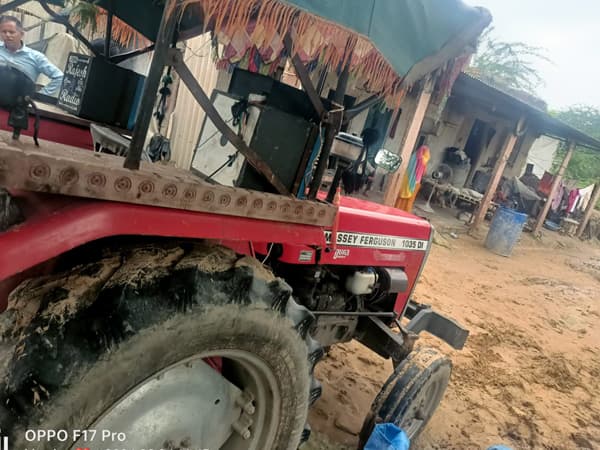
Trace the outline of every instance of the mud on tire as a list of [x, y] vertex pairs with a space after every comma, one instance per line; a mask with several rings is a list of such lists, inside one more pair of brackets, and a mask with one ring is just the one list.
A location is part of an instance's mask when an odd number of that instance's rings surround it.
[[[98, 261], [73, 268], [65, 273], [26, 281], [11, 294], [8, 311], [0, 317], [0, 428], [9, 435], [13, 448], [25, 448], [24, 431], [28, 429], [86, 429], [111, 406], [137, 385], [165, 368], [200, 352], [223, 349], [241, 349], [258, 355], [276, 375], [281, 396], [281, 413], [278, 420], [274, 449], [294, 449], [310, 434], [305, 424], [308, 406], [320, 396], [320, 386], [313, 377], [314, 366], [322, 356], [322, 349], [307, 333], [314, 319], [309, 312], [293, 300], [289, 286], [251, 258], [240, 258], [230, 250], [220, 247], [147, 246], [108, 254]], [[48, 448], [69, 448], [72, 442], [48, 442]]]

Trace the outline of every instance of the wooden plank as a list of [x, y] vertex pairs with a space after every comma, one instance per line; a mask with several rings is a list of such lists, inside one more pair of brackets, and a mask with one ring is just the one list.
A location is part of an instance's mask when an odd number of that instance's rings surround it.
[[[39, 141], [44, 144], [39, 150], [59, 158], [67, 158], [94, 165], [98, 163], [98, 157], [110, 156], [66, 145], [48, 141]], [[175, 177], [182, 181], [187, 181], [194, 182], [198, 181], [198, 177], [186, 170], [173, 167], [160, 163], [156, 163], [142, 162], [142, 168], [159, 176]], [[6, 145], [27, 151], [35, 150], [32, 140], [28, 137], [22, 135], [21, 140], [17, 141], [12, 140], [10, 132], [0, 131], [0, 145]], [[119, 169], [118, 164], [122, 164], [123, 159], [118, 157], [114, 159], [104, 159], [105, 163], [110, 164], [105, 168], [108, 170]]]
[[594, 190], [591, 196], [589, 204], [588, 204], [582, 220], [577, 231], [576, 236], [579, 238], [581, 238], [589, 222], [596, 205], [597, 205], [600, 200], [600, 181], [595, 184]]
[[536, 221], [533, 231], [534, 235], [538, 235], [540, 233], [549, 211], [553, 200], [558, 190], [564, 174], [574, 152], [576, 144], [570, 141], [568, 150], [555, 177], [554, 178], [548, 198]]
[[475, 214], [470, 230], [472, 232], [476, 232], [483, 222], [494, 197], [510, 156], [519, 137], [510, 130], [509, 133], [505, 140], [504, 145], [497, 160], [493, 170], [491, 179], [484, 195]]
[[331, 227], [338, 208], [321, 202], [301, 200], [277, 195], [211, 184], [193, 176], [186, 171], [156, 164], [142, 163], [139, 170], [130, 170], [123, 167], [124, 158], [54, 145], [42, 141], [42, 147], [38, 149], [31, 143], [19, 143], [18, 146], [0, 143], [0, 186], [8, 188], [51, 193], [161, 207], [259, 219], [273, 221]]

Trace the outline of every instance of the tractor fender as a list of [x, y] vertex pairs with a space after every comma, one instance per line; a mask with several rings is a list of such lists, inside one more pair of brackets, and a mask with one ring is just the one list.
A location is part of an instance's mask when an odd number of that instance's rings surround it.
[[24, 213], [25, 221], [0, 234], [0, 282], [56, 257], [70, 250], [103, 238], [130, 235], [249, 242], [284, 242], [289, 244], [325, 246], [323, 227], [261, 220], [239, 217], [105, 201], [89, 200], [27, 193], [17, 197]]

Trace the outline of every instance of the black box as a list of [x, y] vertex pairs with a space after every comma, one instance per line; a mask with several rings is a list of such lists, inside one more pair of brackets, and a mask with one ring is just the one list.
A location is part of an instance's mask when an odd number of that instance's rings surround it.
[[68, 58], [61, 89], [58, 98], [58, 106], [75, 115], [96, 122], [131, 130], [134, 126], [143, 89], [145, 77], [127, 69], [115, 65], [100, 57], [96, 57], [74, 53], [70, 53]]

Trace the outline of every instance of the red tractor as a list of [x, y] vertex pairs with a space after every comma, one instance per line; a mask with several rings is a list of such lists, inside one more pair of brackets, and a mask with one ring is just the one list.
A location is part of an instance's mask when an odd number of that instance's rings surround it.
[[[299, 58], [291, 58], [305, 89], [301, 91], [315, 111], [320, 157], [311, 165], [309, 157], [286, 179], [284, 165], [260, 153], [226, 124], [195, 80], [172, 43], [202, 24], [218, 36], [240, 11], [269, 21], [269, 12], [254, 9], [262, 2], [241, 0], [226, 2], [231, 11], [221, 17], [210, 0], [192, 2], [187, 9], [179, 2], [107, 1], [96, 2], [152, 39], [154, 55], [126, 158], [68, 147], [69, 135], [54, 143], [42, 140], [39, 149], [26, 139], [11, 141], [6, 133], [0, 149], [0, 259], [0, 387], [0, 431], [12, 448], [243, 449], [294, 449], [309, 438], [308, 407], [320, 398], [321, 386], [312, 374], [326, 347], [356, 339], [381, 356], [392, 359], [396, 369], [375, 400], [360, 435], [364, 444], [376, 422], [394, 422], [414, 438], [424, 427], [441, 400], [450, 377], [451, 361], [434, 349], [413, 350], [419, 332], [428, 331], [460, 350], [469, 332], [428, 308], [410, 300], [432, 244], [433, 227], [425, 220], [388, 207], [336, 194], [342, 172], [356, 165], [350, 159], [341, 164], [329, 195], [319, 192], [328, 156], [336, 155], [334, 139], [350, 112], [318, 97]], [[243, 155], [246, 173], [251, 170], [263, 189], [241, 184], [230, 186], [216, 183], [210, 177], [140, 160], [157, 92], [166, 65], [174, 68], [228, 142]], [[281, 108], [236, 98], [241, 122], [252, 119], [252, 108], [273, 112], [272, 124]], [[325, 13], [310, 10], [310, 2], [296, 0], [281, 7], [299, 20]], [[489, 19], [484, 15], [471, 30], [473, 40]], [[448, 5], [467, 16], [474, 11], [450, 0]], [[396, 163], [391, 155], [375, 158], [388, 169]], [[352, 39], [354, 32], [345, 26], [339, 29]], [[312, 176], [302, 190], [299, 186], [312, 169]]]

